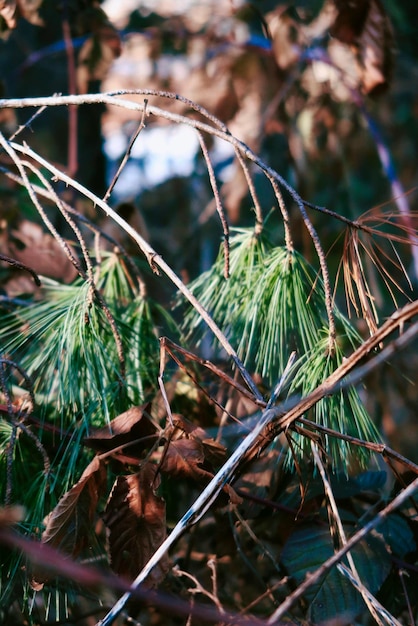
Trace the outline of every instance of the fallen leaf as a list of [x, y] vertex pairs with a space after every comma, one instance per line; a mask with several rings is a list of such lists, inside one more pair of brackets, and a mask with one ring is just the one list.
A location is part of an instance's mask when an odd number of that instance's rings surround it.
[[[107, 527], [108, 551], [110, 564], [114, 572], [129, 580], [133, 580], [142, 569], [166, 537], [166, 523], [165, 500], [154, 493], [160, 482], [156, 477], [157, 467], [149, 462], [138, 473], [125, 476], [120, 476], [116, 479], [103, 516], [104, 523]], [[147, 587], [155, 586], [164, 578], [169, 568], [169, 560], [166, 554], [151, 572], [145, 583]]]
[[161, 465], [161, 471], [176, 477], [182, 477], [191, 478], [200, 482], [203, 480], [208, 483], [213, 477], [213, 473], [204, 467], [205, 461], [205, 457], [202, 444], [196, 440], [184, 438], [185, 439], [174, 440], [170, 441]]

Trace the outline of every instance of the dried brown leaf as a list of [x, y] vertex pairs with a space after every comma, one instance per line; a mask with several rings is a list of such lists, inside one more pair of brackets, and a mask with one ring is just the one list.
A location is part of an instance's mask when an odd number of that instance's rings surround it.
[[[118, 477], [115, 482], [104, 513], [103, 518], [108, 530], [108, 551], [111, 567], [117, 574], [131, 580], [135, 578], [166, 537], [165, 500], [154, 493], [160, 481], [156, 478], [157, 467], [148, 462], [137, 474]], [[164, 556], [150, 574], [145, 584], [149, 586], [156, 586], [165, 576], [169, 567], [168, 556]]]
[[[98, 501], [103, 492], [106, 482], [106, 474], [105, 463], [95, 456], [83, 473], [80, 479], [60, 500], [56, 506], [46, 518], [46, 527], [42, 535], [42, 543], [52, 546], [68, 556], [75, 557], [82, 551], [88, 542], [91, 532]], [[31, 583], [33, 589], [40, 589], [47, 578], [40, 567], [35, 569]]]
[[200, 482], [202, 481], [207, 482], [213, 477], [213, 473], [204, 467], [205, 461], [205, 457], [202, 443], [193, 439], [185, 439], [174, 440], [170, 442], [161, 465], [161, 471], [172, 476], [191, 478]]
[[391, 23], [380, 0], [356, 0], [349, 2], [342, 0], [333, 0], [338, 13], [331, 31], [333, 36], [343, 42], [354, 46], [357, 51], [360, 67], [362, 89], [366, 94], [377, 93], [386, 87], [390, 78], [392, 67], [392, 30]]
[[149, 445], [149, 438], [156, 434], [157, 428], [151, 419], [149, 413], [151, 409], [151, 402], [140, 406], [136, 406], [132, 407], [112, 420], [109, 425], [103, 428], [94, 430], [90, 436], [84, 440], [84, 444], [97, 451], [104, 452], [114, 449], [139, 439], [144, 439], [144, 443], [138, 442], [133, 446], [128, 448], [129, 455], [135, 455], [135, 452], [140, 452]]
[[226, 451], [224, 447], [213, 439], [208, 437], [205, 430], [189, 421], [179, 414], [174, 414], [173, 419], [175, 427], [162, 460], [161, 466], [160, 470], [173, 476], [191, 478], [198, 481], [208, 482], [213, 476], [212, 462], [219, 463], [223, 461], [225, 457]]
[[23, 220], [19, 223], [18, 228], [9, 231], [9, 236], [5, 246], [1, 251], [6, 254], [29, 267], [38, 274], [60, 279], [66, 282], [70, 282], [75, 278], [78, 273], [55, 238], [50, 234], [45, 232], [42, 227], [35, 223], [27, 220]]

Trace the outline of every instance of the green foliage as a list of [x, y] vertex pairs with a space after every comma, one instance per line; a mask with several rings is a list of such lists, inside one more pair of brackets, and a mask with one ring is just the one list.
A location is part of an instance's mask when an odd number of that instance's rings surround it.
[[[4, 353], [16, 358], [32, 379], [37, 401], [44, 407], [49, 407], [51, 419], [66, 426], [77, 424], [78, 420], [86, 418], [87, 424], [98, 425], [108, 422], [130, 404], [140, 404], [155, 386], [159, 362], [159, 343], [154, 320], [169, 322], [169, 316], [162, 308], [143, 297], [135, 286], [119, 256], [111, 253], [97, 268], [96, 287], [107, 304], [120, 334], [119, 347], [104, 309], [94, 296], [88, 283], [79, 277], [70, 286], [43, 278], [42, 299], [2, 317], [0, 336]], [[121, 348], [126, 365], [126, 376], [122, 375], [119, 355]]]
[[[223, 255], [221, 250], [213, 267], [194, 281], [190, 287], [194, 294], [211, 313], [230, 340], [244, 364], [251, 370], [261, 375], [269, 386], [273, 386], [284, 369], [292, 352], [296, 351], [297, 356], [288, 393], [307, 396], [342, 364], [346, 347], [353, 348], [361, 344], [361, 339], [355, 329], [335, 305], [333, 309], [337, 330], [337, 338], [332, 353], [329, 348], [329, 332], [325, 290], [321, 278], [300, 253], [273, 244], [266, 234], [256, 237], [251, 229], [239, 229], [231, 239], [230, 267], [231, 277], [228, 281], [222, 278]], [[308, 417], [318, 424], [355, 437], [371, 441], [379, 441], [379, 435], [354, 388], [345, 391], [341, 391], [315, 404]], [[370, 457], [366, 449], [352, 447], [347, 441], [324, 436], [325, 448], [334, 467], [346, 471], [354, 457], [362, 466], [367, 464]], [[183, 330], [195, 333], [198, 339], [202, 337], [201, 321], [195, 310], [189, 309], [185, 316]], [[310, 454], [309, 439], [293, 432], [293, 452], [300, 459]], [[289, 454], [289, 463], [294, 462]]]

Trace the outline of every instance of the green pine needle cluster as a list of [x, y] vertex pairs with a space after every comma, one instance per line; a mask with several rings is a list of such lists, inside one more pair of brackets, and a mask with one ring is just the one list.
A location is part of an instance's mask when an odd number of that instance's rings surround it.
[[[329, 349], [328, 318], [323, 280], [298, 252], [274, 245], [265, 233], [258, 236], [250, 229], [239, 229], [231, 239], [230, 260], [230, 280], [222, 278], [223, 255], [221, 250], [213, 267], [191, 284], [190, 288], [227, 336], [248, 369], [260, 375], [269, 386], [273, 387], [283, 371], [292, 352], [296, 351], [298, 361], [293, 369], [293, 378], [288, 390], [289, 394], [307, 395], [326, 379], [341, 363], [344, 355], [343, 346], [353, 349], [360, 343], [360, 338], [354, 328], [336, 306], [333, 311], [337, 329], [337, 338], [332, 355]], [[374, 441], [379, 437], [355, 389], [349, 389], [317, 403], [308, 417], [319, 424], [362, 439]], [[338, 439], [325, 437], [325, 447], [335, 468], [346, 468], [353, 454], [362, 465], [368, 461], [368, 454]], [[182, 329], [198, 341], [204, 335], [201, 321], [194, 310], [188, 309]], [[301, 459], [309, 453], [310, 447], [305, 437], [294, 434], [294, 450]]]

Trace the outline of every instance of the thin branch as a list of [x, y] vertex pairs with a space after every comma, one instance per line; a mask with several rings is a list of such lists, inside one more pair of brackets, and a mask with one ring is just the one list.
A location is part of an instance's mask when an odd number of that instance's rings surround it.
[[[33, 411], [35, 404], [35, 396], [34, 392], [33, 383], [30, 377], [26, 372], [19, 364], [12, 360], [5, 358], [0, 358], [0, 364], [8, 365], [17, 370], [24, 380], [26, 384], [29, 395], [30, 401], [29, 412]], [[12, 412], [14, 416], [16, 414], [12, 406]]]
[[[71, 218], [62, 201], [49, 182], [37, 167], [35, 167], [31, 162], [22, 162], [23, 165], [31, 170], [39, 179], [44, 186], [48, 191], [55, 205], [59, 210], [66, 221], [73, 231], [80, 244], [81, 251], [82, 251], [87, 271], [88, 282], [94, 287], [94, 274], [89, 252], [85, 241], [77, 225], [72, 218]], [[53, 235], [56, 239], [55, 233], [58, 232], [54, 230]], [[48, 229], [49, 227], [49, 223], [47, 223]]]
[[[345, 565], [341, 563], [337, 563], [337, 568], [352, 584], [362, 595], [368, 605], [368, 602], [381, 616], [390, 626], [402, 626], [402, 623], [393, 616], [371, 593], [360, 580], [356, 579]], [[376, 621], [379, 623], [381, 622], [375, 616]]]
[[[128, 265], [130, 270], [137, 280], [139, 285], [139, 289], [142, 296], [146, 297], [146, 286], [137, 267], [131, 257], [122, 244], [66, 202], [60, 198], [61, 204], [67, 212], [74, 216], [93, 232], [96, 237], [100, 236], [110, 243], [124, 256], [125, 260]], [[57, 195], [55, 191], [51, 192], [33, 183], [32, 187], [34, 192], [38, 195], [55, 203]], [[0, 172], [21, 186], [25, 186], [25, 182], [21, 177], [5, 168], [0, 166]], [[98, 261], [100, 261], [100, 255], [97, 254]]]
[[[126, 369], [122, 340], [115, 320], [107, 304], [102, 296], [95, 286], [91, 272], [91, 277], [85, 273], [79, 262], [75, 257], [66, 241], [62, 238], [49, 219], [39, 201], [30, 181], [27, 176], [25, 166], [35, 170], [32, 164], [21, 161], [16, 154], [14, 147], [22, 148], [17, 144], [12, 147], [0, 132], [0, 142], [15, 164], [19, 171], [31, 199], [41, 217], [48, 228], [63, 249], [70, 260], [79, 273], [89, 284], [91, 289], [106, 317], [110, 325], [115, 341], [122, 379], [125, 377]], [[88, 253], [85, 247], [86, 252], [88, 258]], [[69, 181], [73, 179], [68, 177]]]
[[329, 436], [344, 440], [353, 445], [365, 448], [375, 453], [394, 460], [409, 470], [418, 475], [418, 465], [413, 462], [391, 448], [384, 443], [378, 443], [365, 441], [329, 428], [302, 417], [298, 417], [298, 422], [309, 428], [325, 434]]
[[141, 132], [145, 128], [146, 108], [149, 101], [145, 99], [140, 123], [138, 127], [132, 136], [126, 151], [122, 160], [107, 190], [103, 198], [104, 201], [106, 202], [110, 196], [120, 176], [120, 175], [128, 160], [135, 142]]
[[[308, 216], [302, 199], [292, 186], [272, 168], [268, 166], [245, 144], [230, 134], [226, 127], [219, 120], [191, 101], [187, 101], [188, 106], [203, 113], [215, 126], [152, 106], [147, 107], [149, 114], [164, 118], [175, 123], [189, 125], [197, 130], [211, 134], [228, 142], [240, 151], [242, 155], [255, 163], [269, 176], [276, 180], [280, 186], [286, 190], [297, 205], [309, 233], [313, 241], [318, 257], [323, 278], [326, 297], [326, 305], [329, 322], [329, 348], [332, 353], [336, 335], [332, 301], [332, 294], [326, 258], [316, 231]], [[65, 96], [49, 98], [0, 99], [0, 107], [17, 108], [46, 105], [57, 106], [75, 104], [85, 104], [102, 103], [121, 107], [134, 111], [144, 111], [144, 105], [118, 96], [129, 95], [154, 95], [186, 102], [186, 100], [172, 93], [152, 90], [133, 90], [113, 92], [102, 94], [88, 94], [81, 96]]]
[[229, 227], [226, 219], [219, 192], [215, 174], [210, 158], [209, 153], [202, 134], [198, 130], [197, 132], [199, 141], [208, 172], [216, 207], [222, 226], [224, 237], [224, 277], [229, 279]]
[[[30, 128], [31, 125], [34, 120], [48, 108], [48, 106], [46, 105], [41, 107], [27, 120], [25, 124], [19, 126], [15, 132], [9, 137], [9, 141], [13, 141], [21, 132], [27, 128]], [[57, 95], [59, 94], [54, 94]]]
[[269, 179], [273, 189], [275, 195], [282, 215], [284, 227], [285, 235], [285, 242], [288, 252], [294, 252], [294, 247], [291, 234], [290, 227], [289, 213], [284, 202], [283, 196], [278, 185], [276, 180], [268, 174], [266, 174], [267, 178]]
[[250, 194], [254, 204], [254, 208], [256, 219], [255, 231], [255, 235], [258, 236], [262, 232], [263, 226], [263, 213], [261, 205], [259, 200], [257, 194], [253, 180], [250, 174], [249, 169], [240, 151], [235, 147], [235, 154], [242, 169], [245, 177]]

